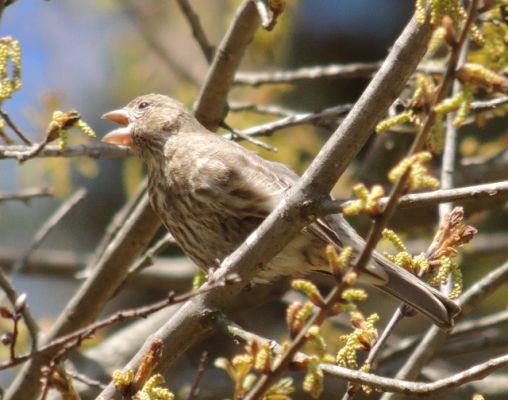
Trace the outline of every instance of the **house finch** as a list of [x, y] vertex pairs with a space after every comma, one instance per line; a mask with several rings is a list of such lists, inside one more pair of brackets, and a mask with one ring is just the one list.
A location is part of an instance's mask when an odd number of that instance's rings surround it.
[[[204, 128], [182, 104], [164, 95], [150, 94], [132, 100], [125, 108], [107, 113], [102, 117], [124, 125], [104, 136], [104, 142], [130, 147], [147, 164], [149, 176], [148, 185], [151, 205], [183, 250], [199, 267], [206, 268], [215, 266], [235, 250], [275, 207], [298, 178], [297, 174], [282, 164], [264, 159], [240, 145], [215, 134]], [[308, 226], [260, 271], [253, 282], [268, 282], [279, 276], [296, 276], [314, 270], [327, 270], [326, 246], [331, 243], [339, 250], [344, 246], [351, 246], [358, 253], [365, 243], [340, 214], [322, 218]], [[449, 328], [453, 323], [453, 317], [461, 310], [456, 304], [414, 276], [375, 252], [372, 261], [364, 275], [366, 280], [385, 292], [399, 299], [420, 312], [440, 327]]]

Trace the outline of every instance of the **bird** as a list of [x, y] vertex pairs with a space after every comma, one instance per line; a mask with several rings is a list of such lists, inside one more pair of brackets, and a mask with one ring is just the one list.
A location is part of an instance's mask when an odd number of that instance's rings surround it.
[[[128, 147], [147, 164], [148, 192], [151, 206], [186, 255], [201, 269], [215, 268], [228, 256], [233, 253], [273, 210], [299, 178], [298, 174], [282, 163], [268, 160], [238, 143], [216, 134], [204, 127], [183, 104], [168, 96], [160, 94], [148, 94], [136, 98], [122, 108], [104, 114], [102, 118], [122, 125], [103, 136], [102, 142]], [[350, 245], [358, 255], [365, 243], [341, 214], [333, 214], [317, 219], [299, 232], [279, 254], [261, 268], [253, 280], [253, 284], [268, 283], [281, 276], [297, 277], [312, 271], [330, 271], [325, 249], [331, 244], [338, 250]], [[420, 313], [440, 328], [450, 329], [461, 308], [440, 292], [375, 251], [370, 263], [360, 278], [401, 301]]]

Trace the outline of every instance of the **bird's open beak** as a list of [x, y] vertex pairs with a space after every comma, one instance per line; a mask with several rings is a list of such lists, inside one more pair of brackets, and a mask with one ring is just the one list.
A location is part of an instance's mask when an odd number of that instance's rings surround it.
[[103, 142], [118, 145], [126, 146], [131, 148], [132, 142], [132, 128], [129, 120], [127, 111], [124, 109], [118, 109], [104, 114], [101, 118], [113, 121], [123, 126], [123, 127], [114, 130], [105, 135], [102, 139]]

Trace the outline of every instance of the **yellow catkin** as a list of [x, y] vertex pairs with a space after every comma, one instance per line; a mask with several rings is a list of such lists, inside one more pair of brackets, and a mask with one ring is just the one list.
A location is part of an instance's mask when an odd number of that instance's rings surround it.
[[408, 122], [413, 118], [413, 114], [412, 110], [408, 110], [394, 116], [381, 121], [377, 124], [375, 129], [376, 133], [380, 133], [384, 132], [388, 130], [394, 126], [402, 124]]

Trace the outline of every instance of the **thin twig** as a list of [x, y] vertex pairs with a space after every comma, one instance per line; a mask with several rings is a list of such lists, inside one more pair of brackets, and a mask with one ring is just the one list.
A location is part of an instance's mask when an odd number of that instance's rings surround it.
[[154, 259], [159, 253], [163, 251], [171, 244], [177, 243], [174, 238], [169, 232], [159, 240], [145, 252], [145, 253], [129, 270], [126, 280], [127, 282], [131, 278], [136, 275], [145, 268], [153, 265]]
[[[32, 315], [27, 303], [21, 313], [22, 314], [24, 321], [30, 335], [32, 344], [31, 345], [32, 352], [36, 350], [39, 330], [38, 324]], [[19, 296], [7, 278], [4, 274], [2, 270], [0, 270], [0, 286], [11, 303], [14, 305]]]
[[18, 127], [10, 117], [8, 113], [0, 107], [0, 115], [6, 123], [19, 137], [25, 144], [30, 146], [34, 144], [33, 143]]
[[261, 114], [265, 114], [278, 116], [283, 117], [293, 116], [300, 113], [295, 111], [284, 108], [278, 105], [264, 105], [252, 103], [233, 102], [229, 102], [229, 112], [238, 112], [249, 111]]
[[[132, 155], [132, 153], [128, 148], [97, 142], [99, 143], [76, 145], [69, 146], [63, 149], [56, 145], [49, 145], [42, 149], [37, 155], [37, 157], [73, 157], [88, 156], [94, 158], [122, 158]], [[37, 146], [11, 145], [0, 146], [0, 159], [22, 159], [28, 156], [34, 157], [32, 153], [37, 149]]]
[[135, 22], [139, 32], [143, 38], [150, 47], [170, 70], [177, 75], [179, 79], [185, 81], [186, 81], [196, 85], [199, 80], [190, 73], [190, 69], [179, 64], [169, 53], [162, 43], [154, 33], [152, 27], [145, 19], [138, 3], [132, 0], [126, 0], [121, 2], [123, 5], [125, 10], [130, 18]]
[[[430, 206], [444, 202], [454, 201], [493, 200], [501, 200], [508, 197], [508, 180], [496, 183], [477, 185], [451, 189], [442, 189], [434, 191], [411, 194], [401, 196], [398, 201], [398, 208], [409, 208]], [[316, 211], [320, 215], [337, 213], [342, 212], [343, 208], [351, 204], [354, 200], [343, 201], [324, 198], [315, 205]], [[384, 206], [387, 204], [389, 197], [384, 197], [379, 200], [380, 205]]]
[[199, 394], [199, 386], [201, 382], [203, 376], [206, 369], [205, 367], [208, 360], [208, 352], [204, 351], [201, 356], [195, 376], [190, 388], [189, 393], [186, 400], [192, 400], [196, 398]]
[[[120, 229], [138, 203], [142, 195], [146, 192], [147, 185], [147, 181], [145, 178], [138, 186], [129, 200], [121, 208], [118, 212], [116, 212], [111, 221], [106, 228], [105, 232], [97, 246], [93, 257], [88, 264], [91, 266], [95, 266], [99, 261], [113, 238]], [[88, 270], [83, 271], [83, 277], [90, 271]]]
[[[454, 174], [456, 163], [458, 132], [458, 127], [456, 127], [454, 123], [455, 113], [451, 112], [446, 115], [446, 128], [442, 156], [440, 177], [441, 189], [450, 189], [454, 187]], [[453, 202], [444, 202], [439, 204], [438, 211], [439, 217], [439, 221], [442, 221], [446, 214], [451, 213], [453, 206]], [[466, 38], [458, 59], [458, 64], [464, 63], [467, 59], [468, 49], [468, 39]], [[452, 97], [459, 93], [463, 85], [457, 80], [455, 80], [450, 95]], [[442, 290], [451, 291], [451, 287], [452, 283], [450, 278], [447, 288]]]
[[471, 110], [473, 111], [477, 111], [490, 110], [495, 108], [501, 105], [507, 104], [508, 102], [508, 96], [502, 96], [493, 99], [481, 101], [475, 101], [471, 103]]
[[[404, 316], [403, 309], [401, 304], [395, 311], [381, 335], [377, 340], [373, 347], [370, 350], [364, 363], [364, 365], [370, 366], [369, 371], [371, 373], [374, 369], [374, 363], [376, 360], [382, 349], [393, 332], [398, 323], [402, 320]], [[355, 384], [348, 382], [348, 387], [341, 400], [348, 400], [353, 399], [355, 395], [360, 387]]]
[[34, 146], [27, 152], [23, 154], [18, 155], [17, 160], [20, 162], [24, 162], [28, 160], [29, 159], [37, 157], [45, 148], [49, 143], [50, 139], [49, 135], [48, 135], [39, 143]]
[[315, 113], [303, 113], [295, 114], [273, 121], [242, 130], [241, 133], [247, 136], [269, 136], [278, 130], [285, 129], [290, 127], [308, 124], [328, 128], [338, 126], [340, 118], [348, 113], [352, 108], [352, 104], [344, 104], [342, 105], [334, 106]]
[[278, 152], [277, 148], [274, 147], [262, 141], [258, 140], [252, 136], [246, 135], [242, 131], [238, 131], [234, 129], [224, 122], [222, 122], [220, 126], [230, 132], [231, 139], [233, 140], [236, 138], [244, 140], [257, 146], [269, 151], [274, 152]]
[[[508, 364], [508, 354], [500, 357], [490, 359], [483, 363], [477, 365], [445, 378], [429, 383], [408, 381], [382, 377], [374, 374], [337, 366], [332, 364], [322, 363], [318, 365], [326, 375], [340, 379], [349, 381], [359, 385], [367, 385], [373, 388], [386, 392], [404, 393], [410, 395], [433, 395], [462, 385], [465, 383], [481, 379], [498, 369]], [[257, 342], [261, 344], [268, 343], [270, 347], [277, 355], [283, 353], [283, 348], [280, 344], [273, 340], [268, 339], [244, 330], [238, 326], [233, 324], [226, 324], [225, 326], [221, 324], [227, 333], [247, 343], [253, 341]], [[297, 362], [310, 358], [305, 354], [301, 353], [297, 353], [293, 360]]]
[[192, 8], [190, 4], [187, 0], [176, 0], [182, 12], [186, 18], [191, 28], [193, 36], [196, 40], [202, 51], [208, 63], [212, 62], [215, 50], [214, 46], [211, 45], [206, 35], [202, 26], [198, 15]]
[[56, 339], [32, 352], [18, 356], [11, 360], [0, 363], [0, 370], [7, 369], [25, 362], [37, 355], [45, 354], [49, 351], [56, 349], [60, 350], [65, 348], [66, 354], [72, 349], [78, 347], [85, 340], [94, 335], [97, 331], [118, 323], [140, 318], [145, 318], [149, 315], [175, 304], [181, 303], [207, 292], [211, 291], [219, 287], [232, 284], [238, 281], [237, 277], [233, 276], [222, 280], [212, 282], [208, 285], [198, 289], [181, 295], [175, 296], [173, 292], [169, 293], [166, 299], [145, 306], [118, 312], [107, 318], [89, 325], [83, 328], [69, 334]]
[[508, 322], [508, 310], [503, 310], [496, 313], [491, 314], [480, 318], [464, 321], [457, 325], [453, 330], [451, 335], [455, 337], [460, 335], [473, 333], [482, 330], [488, 329], [501, 324]]
[[[362, 63], [336, 64], [325, 66], [320, 66], [304, 67], [294, 70], [266, 72], [238, 72], [235, 77], [234, 84], [237, 85], [259, 86], [267, 84], [291, 84], [310, 80], [323, 79], [343, 79], [370, 78], [381, 66], [383, 62]], [[422, 63], [417, 68], [418, 71], [432, 74], [443, 73], [444, 69], [441, 64], [431, 63]]]
[[28, 202], [34, 198], [47, 197], [52, 197], [53, 193], [52, 189], [48, 187], [43, 187], [37, 188], [31, 188], [22, 190], [18, 192], [12, 193], [0, 193], [0, 202], [7, 201], [19, 201]]
[[23, 269], [30, 257], [41, 244], [48, 235], [61, 221], [68, 213], [71, 210], [87, 195], [87, 190], [84, 188], [80, 188], [57, 209], [40, 228], [35, 235], [29, 247], [28, 248], [13, 266], [11, 271], [11, 275], [15, 275]]
[[95, 389], [103, 390], [106, 386], [107, 385], [100, 381], [99, 380], [93, 379], [81, 373], [79, 373], [75, 371], [66, 371], [66, 373], [74, 379], [90, 387], [97, 388]]

